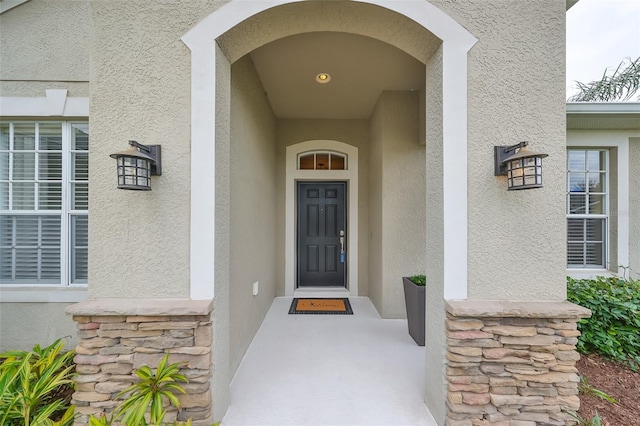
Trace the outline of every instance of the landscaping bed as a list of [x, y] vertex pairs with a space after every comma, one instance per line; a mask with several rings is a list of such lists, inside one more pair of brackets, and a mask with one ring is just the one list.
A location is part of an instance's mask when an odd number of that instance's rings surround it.
[[[581, 407], [578, 413], [582, 420], [581, 425], [640, 426], [640, 348], [640, 280], [618, 277], [598, 277], [594, 279], [577, 280], [569, 278], [567, 282], [568, 300], [588, 308], [592, 311], [592, 317], [580, 321], [578, 327], [582, 334], [579, 339], [577, 347], [582, 354], [580, 361], [576, 364], [582, 381], [579, 386]], [[600, 418], [600, 423], [593, 420], [596, 413]]]
[[[580, 375], [585, 378], [588, 384], [586, 392], [584, 388], [579, 396], [581, 404], [578, 414], [585, 419], [592, 419], [597, 412], [601, 418], [602, 425], [619, 426], [635, 426], [640, 425], [640, 373], [634, 372], [622, 365], [611, 361], [595, 354], [582, 355], [577, 365]], [[603, 392], [616, 399], [618, 403], [614, 404], [588, 391], [589, 386]]]

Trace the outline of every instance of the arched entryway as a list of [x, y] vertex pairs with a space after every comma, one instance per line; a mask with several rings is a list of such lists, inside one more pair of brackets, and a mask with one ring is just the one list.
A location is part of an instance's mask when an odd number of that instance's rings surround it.
[[[221, 366], [214, 375], [214, 413], [227, 405], [225, 389], [228, 385], [231, 372], [224, 369], [232, 355], [229, 348], [230, 298], [229, 265], [231, 261], [229, 221], [232, 215], [228, 182], [232, 167], [230, 163], [232, 115], [231, 65], [250, 52], [273, 41], [301, 33], [316, 32], [349, 33], [373, 38], [393, 46], [426, 65], [425, 94], [421, 99], [419, 111], [423, 119], [428, 116], [432, 126], [423, 125], [421, 130], [434, 166], [428, 182], [439, 195], [434, 211], [437, 233], [429, 237], [442, 253], [429, 273], [436, 277], [441, 277], [442, 287], [437, 290], [437, 299], [465, 299], [467, 295], [466, 132], [466, 55], [476, 40], [452, 19], [428, 2], [420, 0], [405, 2], [386, 0], [354, 2], [305, 2], [275, 0], [254, 2], [231, 1], [212, 14], [184, 36], [183, 40], [192, 51], [191, 224], [191, 299], [214, 299], [214, 326], [219, 340], [213, 347], [214, 362]], [[442, 411], [443, 401], [432, 399], [442, 397], [442, 384], [435, 383], [432, 390], [428, 389], [426, 399], [432, 410]], [[435, 348], [430, 360], [441, 371], [442, 348]], [[404, 35], [398, 35], [394, 27], [407, 29]], [[442, 318], [436, 318], [436, 323], [443, 323]], [[443, 335], [443, 329], [435, 334]]]

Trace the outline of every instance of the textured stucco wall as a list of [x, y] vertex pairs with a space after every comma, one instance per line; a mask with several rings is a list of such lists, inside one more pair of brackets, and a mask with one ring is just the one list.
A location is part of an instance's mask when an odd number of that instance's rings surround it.
[[74, 348], [77, 342], [76, 327], [70, 316], [66, 316], [64, 310], [70, 303], [1, 303], [0, 308], [0, 352], [10, 350], [31, 350], [36, 343], [44, 347], [59, 338], [66, 338], [66, 347], [70, 349]]
[[276, 152], [277, 174], [277, 243], [276, 247], [277, 255], [277, 296], [284, 296], [285, 250], [285, 195], [286, 174], [285, 163], [287, 146], [310, 140], [336, 140], [357, 147], [359, 156], [358, 179], [359, 183], [358, 218], [358, 246], [359, 252], [358, 287], [359, 295], [364, 296], [368, 295], [369, 279], [369, 272], [367, 263], [368, 237], [368, 211], [369, 207], [368, 190], [368, 180], [369, 166], [367, 161], [369, 148], [369, 137], [368, 122], [364, 120], [318, 120], [296, 119], [277, 119], [277, 147]]
[[379, 313], [383, 312], [384, 303], [383, 280], [383, 182], [382, 166], [383, 162], [383, 150], [384, 126], [383, 120], [384, 106], [380, 96], [370, 119], [370, 136], [369, 165], [370, 169], [369, 178], [369, 237], [368, 241], [369, 251], [369, 297]]
[[395, 92], [382, 93], [383, 111], [382, 170], [383, 284], [383, 309], [381, 313], [384, 318], [403, 318], [406, 316], [401, 276], [425, 273], [425, 147], [419, 144], [419, 97], [417, 92]]
[[[474, 0], [463, 2], [452, 0], [431, 1], [455, 19], [479, 40], [468, 55], [468, 287], [470, 298], [482, 298], [520, 300], [564, 300], [566, 291], [564, 203], [565, 169], [565, 1], [545, 0], [532, 2], [493, 0]], [[493, 171], [493, 145], [513, 145], [522, 140], [531, 141], [530, 149], [549, 154], [544, 160], [544, 188], [524, 191], [507, 191], [505, 177], [495, 177]]]
[[[46, 81], [39, 81], [35, 82], [29, 81], [0, 81], [0, 96], [7, 97], [45, 97], [47, 89], [64, 89], [68, 90], [67, 97], [89, 97], [89, 82], [62, 82], [56, 81], [52, 82]], [[0, 59], [1, 64], [2, 59]]]
[[213, 337], [212, 352], [213, 374], [211, 385], [213, 397], [213, 413], [214, 421], [220, 421], [226, 412], [230, 399], [230, 392], [229, 385], [233, 376], [230, 368], [231, 356], [230, 336], [231, 332], [230, 316], [231, 312], [230, 291], [230, 275], [231, 249], [230, 244], [231, 226], [230, 222], [231, 212], [230, 175], [231, 142], [230, 138], [231, 116], [231, 65], [217, 45], [215, 49], [216, 61], [216, 85], [215, 118], [216, 125], [215, 136], [216, 145], [215, 172], [215, 210], [216, 216], [215, 245], [216, 249], [214, 262], [215, 268], [215, 291], [213, 315]]
[[[90, 55], [89, 30], [90, 17], [89, 2], [60, 0], [53, 1], [33, 0], [0, 14], [0, 97], [45, 97], [45, 89], [68, 89], [68, 96], [88, 96]], [[65, 316], [64, 309], [70, 303], [1, 303], [0, 308], [0, 351], [12, 349], [31, 349], [35, 344], [48, 345], [58, 338], [68, 336], [67, 347], [74, 348], [76, 341], [76, 327], [70, 317]]]
[[[112, 297], [189, 297], [190, 115], [190, 51], [179, 39], [198, 22], [213, 11], [219, 2], [173, 2], [153, 3], [136, 1], [132, 2], [91, 2], [92, 22], [91, 50], [92, 54], [91, 95], [91, 138], [90, 164], [92, 188], [90, 203], [89, 293], [91, 298]], [[120, 190], [116, 188], [115, 161], [108, 155], [126, 148], [129, 138], [144, 144], [162, 144], [163, 176], [152, 178], [152, 191], [145, 192]]]
[[402, 318], [406, 317], [401, 277], [425, 273], [425, 147], [419, 144], [419, 97], [417, 92], [386, 91], [382, 94], [371, 117], [370, 183], [370, 256], [369, 260], [371, 283], [370, 297], [383, 318]]
[[444, 274], [444, 248], [443, 181], [443, 139], [442, 86], [443, 64], [442, 49], [439, 49], [426, 64], [425, 112], [426, 116], [426, 157], [425, 161], [426, 187], [425, 203], [426, 207], [426, 229], [425, 233], [426, 249], [425, 269], [427, 273], [425, 342], [426, 359], [425, 402], [438, 424], [444, 424], [446, 411], [445, 400], [446, 395], [445, 374], [445, 350], [446, 344], [445, 331]]
[[232, 62], [253, 50], [271, 41], [294, 34], [318, 31], [332, 31], [352, 33], [372, 37], [396, 46], [419, 60], [424, 62], [431, 52], [435, 51], [440, 43], [438, 39], [415, 22], [399, 14], [390, 12], [381, 7], [353, 1], [304, 1], [273, 8], [247, 19], [221, 36], [218, 40], [220, 46]]
[[87, 96], [90, 61], [90, 5], [88, 1], [66, 0], [33, 0], [12, 9], [0, 15], [0, 96], [44, 96], [44, 89], [64, 88], [69, 90], [69, 96]]
[[[230, 314], [231, 372], [235, 371], [267, 312], [276, 293], [276, 238], [275, 120], [263, 88], [249, 56], [245, 56], [232, 66], [231, 110], [231, 207]], [[255, 281], [259, 281], [259, 293], [256, 297], [252, 295], [252, 286]]]
[[636, 279], [640, 279], [640, 190], [637, 189], [640, 182], [640, 137], [629, 138], [630, 144], [629, 168], [630, 176], [629, 180], [630, 184], [629, 202], [630, 206], [629, 213], [630, 233], [629, 237], [630, 241], [630, 263], [629, 265], [632, 275]]

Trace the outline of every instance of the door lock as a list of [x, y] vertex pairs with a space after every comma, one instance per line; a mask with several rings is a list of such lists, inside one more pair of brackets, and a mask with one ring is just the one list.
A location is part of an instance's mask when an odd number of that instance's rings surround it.
[[340, 261], [341, 263], [345, 263], [345, 252], [344, 248], [345, 234], [344, 230], [340, 230], [340, 239], [339, 237], [340, 245]]

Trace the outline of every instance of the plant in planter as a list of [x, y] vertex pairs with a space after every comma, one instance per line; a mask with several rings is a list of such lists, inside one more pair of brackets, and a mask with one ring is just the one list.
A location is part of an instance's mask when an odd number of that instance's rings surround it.
[[415, 275], [410, 277], [403, 277], [403, 281], [408, 328], [409, 333], [419, 346], [425, 346], [425, 305], [426, 275]]

